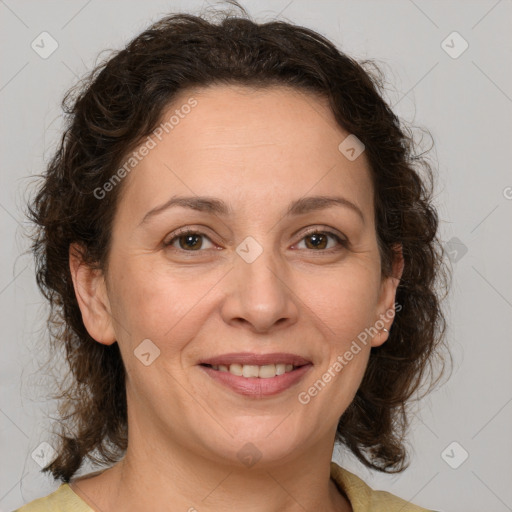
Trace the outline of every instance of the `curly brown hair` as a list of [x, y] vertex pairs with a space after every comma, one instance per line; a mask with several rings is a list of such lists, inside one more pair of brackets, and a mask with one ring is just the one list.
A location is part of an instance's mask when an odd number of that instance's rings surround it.
[[107, 269], [111, 229], [122, 183], [100, 198], [94, 193], [110, 179], [127, 154], [155, 129], [169, 103], [187, 87], [232, 84], [260, 87], [284, 85], [327, 99], [339, 125], [364, 143], [374, 188], [375, 220], [383, 277], [390, 276], [397, 247], [401, 245], [405, 267], [395, 296], [402, 310], [396, 315], [386, 344], [372, 348], [366, 372], [354, 400], [339, 420], [336, 439], [350, 449], [367, 467], [386, 472], [400, 472], [408, 465], [404, 440], [410, 414], [408, 405], [428, 379], [428, 392], [440, 380], [443, 370], [446, 322], [440, 303], [447, 295], [449, 276], [442, 245], [437, 235], [438, 219], [433, 203], [433, 167], [423, 152], [418, 154], [412, 130], [399, 120], [383, 98], [384, 82], [382, 70], [371, 60], [356, 62], [315, 31], [283, 21], [257, 23], [236, 3], [242, 13], [224, 12], [221, 20], [209, 20], [203, 15], [175, 14], [164, 17], [96, 67], [82, 82], [67, 93], [62, 104], [68, 124], [26, 214], [34, 226], [31, 249], [35, 257], [37, 284], [50, 306], [48, 325], [52, 350], [64, 350], [72, 381], [58, 383], [59, 424], [57, 457], [42, 470], [51, 472], [54, 478], [68, 483], [86, 459], [102, 464], [117, 462], [127, 448], [127, 408], [125, 386], [125, 370], [117, 343], [108, 346], [98, 343], [87, 333], [75, 294], [69, 266], [69, 247], [74, 242], [83, 247], [82, 259], [93, 268]]

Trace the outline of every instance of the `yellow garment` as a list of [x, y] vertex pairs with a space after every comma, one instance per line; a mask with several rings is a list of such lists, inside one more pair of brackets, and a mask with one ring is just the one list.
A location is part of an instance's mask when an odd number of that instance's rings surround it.
[[377, 491], [373, 490], [362, 480], [354, 474], [339, 466], [335, 463], [331, 461], [331, 477], [345, 493], [351, 505], [354, 512], [434, 512], [412, 504], [386, 491]]
[[[374, 491], [358, 477], [331, 461], [331, 477], [345, 493], [352, 506], [353, 512], [429, 512], [425, 509], [411, 504], [385, 491]], [[37, 499], [12, 512], [96, 512], [86, 503], [72, 490], [68, 484], [64, 482], [57, 490], [45, 497]]]

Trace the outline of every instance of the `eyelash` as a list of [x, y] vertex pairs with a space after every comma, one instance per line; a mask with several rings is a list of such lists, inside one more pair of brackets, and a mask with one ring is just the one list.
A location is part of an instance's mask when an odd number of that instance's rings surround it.
[[[198, 253], [206, 251], [201, 249], [197, 250], [187, 250], [180, 248], [176, 248], [172, 247], [172, 244], [181, 237], [189, 235], [197, 235], [205, 237], [213, 243], [209, 237], [205, 233], [188, 228], [183, 229], [183, 230], [176, 232], [172, 238], [162, 244], [166, 247], [170, 247], [178, 252], [191, 253]], [[305, 233], [299, 242], [300, 242], [305, 238], [317, 234], [321, 234], [329, 236], [335, 239], [342, 247], [346, 248], [349, 242], [330, 230], [323, 230], [315, 229]], [[332, 248], [328, 249], [318, 250], [312, 249], [306, 249], [309, 251], [329, 254], [341, 250], [336, 248]]]

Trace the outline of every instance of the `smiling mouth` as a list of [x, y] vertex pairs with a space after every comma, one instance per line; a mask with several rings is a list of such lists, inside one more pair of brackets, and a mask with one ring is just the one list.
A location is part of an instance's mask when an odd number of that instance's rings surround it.
[[235, 363], [228, 365], [213, 365], [203, 363], [200, 365], [221, 372], [227, 372], [238, 377], [266, 379], [289, 373], [305, 365], [296, 365], [282, 363], [262, 365], [241, 364]]

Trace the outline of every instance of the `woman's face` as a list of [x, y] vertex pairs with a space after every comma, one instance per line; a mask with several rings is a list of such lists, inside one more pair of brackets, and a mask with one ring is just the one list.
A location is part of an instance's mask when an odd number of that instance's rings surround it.
[[[386, 340], [386, 333], [363, 336], [364, 329], [390, 327], [397, 279], [382, 280], [374, 220], [373, 193], [366, 155], [349, 139], [338, 149], [349, 134], [338, 127], [327, 104], [308, 94], [282, 87], [256, 90], [240, 87], [217, 86], [184, 92], [164, 115], [164, 123], [177, 111], [172, 122], [145, 141], [146, 151], [139, 147], [140, 162], [126, 175], [114, 222], [108, 272], [89, 281], [79, 272], [75, 284], [81, 307], [86, 327], [97, 341], [107, 344], [118, 342], [127, 372], [127, 392], [131, 446], [164, 455], [161, 443], [224, 462], [248, 464], [249, 458], [262, 464], [294, 457], [323, 448], [331, 450], [338, 419], [353, 399], [365, 371], [370, 349]], [[164, 206], [172, 199], [181, 203]]]

